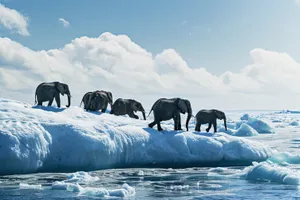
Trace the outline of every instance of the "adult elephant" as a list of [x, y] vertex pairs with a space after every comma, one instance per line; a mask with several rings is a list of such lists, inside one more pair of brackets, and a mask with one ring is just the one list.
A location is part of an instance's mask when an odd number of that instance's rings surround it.
[[86, 110], [91, 111], [97, 111], [101, 110], [101, 112], [105, 112], [109, 103], [112, 108], [113, 99], [112, 94], [112, 93], [108, 91], [101, 90], [101, 91], [98, 90], [93, 92], [90, 95], [87, 106], [86, 105]]
[[54, 81], [56, 82], [44, 82], [38, 85], [35, 92], [35, 104], [38, 103], [38, 105], [42, 106], [42, 103], [46, 101], [48, 101], [48, 106], [51, 106], [53, 102], [54, 99], [54, 97], [58, 108], [59, 107], [61, 106], [60, 95], [61, 93], [64, 97], [64, 94], [66, 94], [68, 98], [68, 105], [65, 106], [68, 107], [71, 105], [71, 96], [70, 92], [69, 87], [67, 84], [58, 82], [59, 81]]
[[80, 108], [83, 102], [84, 105], [84, 109], [87, 109], [88, 101], [90, 97], [90, 95], [94, 92], [86, 92], [88, 93], [84, 93], [86, 94], [84, 95], [80, 104], [79, 106]]
[[196, 122], [195, 131], [201, 131], [200, 129], [202, 124], [210, 123], [207, 129], [206, 128], [206, 132], [209, 132], [210, 129], [213, 124], [214, 130], [214, 132], [217, 132], [217, 119], [224, 120], [224, 122], [225, 130], [227, 131], [226, 117], [224, 112], [214, 109], [210, 109], [208, 110], [206, 109], [202, 109], [196, 114], [195, 119], [196, 117]]
[[192, 116], [192, 110], [191, 105], [189, 100], [180, 98], [173, 98], [169, 99], [165, 98], [159, 98], [153, 105], [148, 116], [149, 116], [152, 110], [153, 110], [154, 116], [154, 121], [148, 125], [151, 128], [155, 125], [157, 124], [157, 128], [159, 131], [163, 131], [162, 130], [160, 122], [162, 121], [166, 121], [172, 119], [174, 120], [174, 130], [182, 130], [181, 126], [181, 122], [180, 113], [184, 114], [188, 112], [188, 115], [186, 121], [186, 128], [188, 132], [188, 124]]
[[146, 120], [145, 111], [141, 103], [133, 99], [127, 99], [119, 98], [113, 103], [112, 108], [110, 113], [118, 116], [121, 115], [129, 115], [129, 117], [137, 119], [139, 119], [139, 117], [135, 114], [133, 113], [138, 111], [142, 112], [144, 120]]

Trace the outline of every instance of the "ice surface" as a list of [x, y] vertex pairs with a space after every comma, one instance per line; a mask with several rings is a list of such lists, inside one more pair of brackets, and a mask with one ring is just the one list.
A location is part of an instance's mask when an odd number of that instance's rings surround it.
[[[168, 128], [161, 132], [147, 127], [149, 121], [138, 120], [127, 117], [110, 115], [106, 113], [94, 112], [87, 112], [78, 107], [63, 108], [32, 106], [13, 100], [0, 99], [0, 144], [1, 148], [0, 155], [0, 174], [8, 174], [42, 172], [67, 172], [92, 170], [121, 167], [149, 167], [156, 166], [173, 167], [180, 166], [191, 167], [195, 165], [223, 165], [242, 164], [265, 160], [272, 155], [272, 150], [263, 144], [243, 138], [236, 137], [223, 133], [205, 133], [178, 131], [173, 131], [173, 121], [171, 120]], [[73, 177], [76, 181], [82, 175], [78, 174]], [[71, 182], [68, 187], [72, 187]]]

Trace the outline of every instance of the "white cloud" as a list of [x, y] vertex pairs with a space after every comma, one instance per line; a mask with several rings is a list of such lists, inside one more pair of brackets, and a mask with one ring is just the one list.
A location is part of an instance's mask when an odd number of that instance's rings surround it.
[[57, 19], [62, 23], [65, 28], [69, 27], [70, 25], [69, 21], [66, 20], [62, 18]]
[[296, 3], [299, 7], [300, 5], [300, 0], [295, 0]]
[[28, 19], [21, 14], [17, 11], [6, 7], [0, 3], [0, 25], [2, 25], [8, 29], [19, 34], [24, 36], [28, 36], [30, 35], [27, 29], [28, 23]]
[[40, 82], [57, 80], [69, 84], [73, 99], [72, 105], [79, 105], [81, 98], [85, 92], [100, 89], [113, 91], [114, 99], [119, 97], [128, 98], [134, 98], [141, 101], [147, 108], [151, 106], [155, 100], [161, 97], [173, 97], [178, 96], [190, 99], [195, 111], [201, 108], [211, 108], [230, 109], [269, 108], [284, 109], [299, 108], [299, 103], [300, 65], [291, 58], [288, 54], [269, 51], [262, 49], [255, 49], [250, 52], [252, 63], [242, 68], [239, 73], [225, 72], [221, 76], [216, 76], [210, 73], [204, 68], [191, 69], [175, 49], [167, 49], [157, 55], [153, 55], [132, 41], [125, 35], [114, 35], [110, 33], [104, 33], [97, 38], [82, 37], [74, 39], [71, 43], [67, 44], [62, 48], [45, 51], [34, 51], [19, 44], [7, 38], [0, 38], [0, 83], [3, 87], [1, 96], [34, 103], [34, 91]]

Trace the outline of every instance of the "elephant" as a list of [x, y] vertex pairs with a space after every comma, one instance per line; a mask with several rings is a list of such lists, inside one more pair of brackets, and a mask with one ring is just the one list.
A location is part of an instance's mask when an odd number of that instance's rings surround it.
[[217, 119], [224, 120], [224, 122], [225, 130], [227, 131], [226, 117], [224, 112], [214, 109], [202, 109], [196, 114], [195, 119], [196, 117], [196, 122], [195, 131], [199, 131], [200, 133], [201, 124], [204, 124], [209, 123], [209, 125], [207, 129], [206, 128], [206, 132], [209, 132], [210, 129], [213, 124], [215, 134], [217, 131]]
[[180, 98], [169, 98], [171, 99], [165, 98], [159, 98], [153, 105], [150, 111], [148, 117], [153, 109], [154, 117], [154, 121], [147, 125], [151, 128], [155, 125], [157, 124], [157, 128], [159, 132], [163, 130], [160, 123], [161, 121], [165, 121], [169, 120], [173, 118], [174, 122], [174, 130], [182, 130], [181, 126], [181, 122], [180, 113], [185, 114], [187, 111], [188, 115], [186, 121], [186, 128], [188, 132], [188, 124], [192, 116], [192, 110], [191, 105], [189, 100]]
[[112, 108], [110, 113], [118, 116], [119, 115], [124, 115], [128, 114], [131, 118], [139, 119], [139, 117], [133, 112], [141, 111], [143, 115], [144, 120], [146, 120], [145, 111], [141, 103], [133, 99], [129, 99], [119, 98], [113, 103]]
[[54, 97], [58, 108], [59, 107], [60, 109], [61, 103], [60, 99], [60, 95], [61, 93], [64, 97], [64, 94], [66, 94], [68, 98], [68, 105], [66, 105], [66, 107], [70, 107], [71, 103], [71, 96], [70, 92], [69, 87], [67, 84], [58, 82], [59, 81], [54, 81], [56, 82], [44, 82], [38, 85], [35, 92], [35, 105], [38, 101], [38, 105], [42, 106], [42, 103], [46, 101], [50, 101], [48, 102], [48, 106], [51, 106], [53, 102], [54, 99]]
[[84, 105], [84, 109], [87, 109], [87, 106], [90, 95], [94, 92], [87, 92], [83, 97], [81, 102], [79, 106], [80, 108], [83, 102]]
[[112, 93], [107, 91], [101, 90], [102, 91], [97, 90], [97, 91], [92, 92], [89, 97], [88, 103], [86, 107], [86, 110], [91, 111], [96, 111], [101, 110], [101, 112], [105, 112], [109, 103], [112, 108], [113, 98]]

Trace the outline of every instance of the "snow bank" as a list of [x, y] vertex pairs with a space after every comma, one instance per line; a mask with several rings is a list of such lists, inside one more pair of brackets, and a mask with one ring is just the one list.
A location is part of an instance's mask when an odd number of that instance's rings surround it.
[[[260, 143], [222, 133], [215, 134], [166, 130], [162, 132], [146, 127], [150, 121], [138, 120], [127, 117], [110, 115], [106, 113], [94, 112], [87, 112], [78, 107], [63, 108], [47, 107], [35, 107], [11, 100], [0, 99], [0, 170], [0, 174], [8, 174], [42, 172], [61, 172], [84, 171], [123, 167], [171, 167], [216, 166], [249, 164], [253, 161], [263, 161], [272, 155], [271, 149]], [[169, 129], [173, 129], [173, 125], [169, 125]]]

